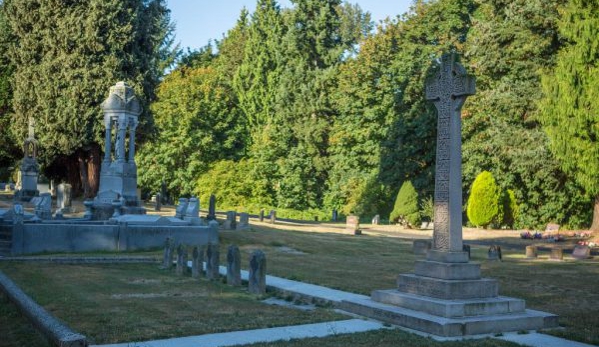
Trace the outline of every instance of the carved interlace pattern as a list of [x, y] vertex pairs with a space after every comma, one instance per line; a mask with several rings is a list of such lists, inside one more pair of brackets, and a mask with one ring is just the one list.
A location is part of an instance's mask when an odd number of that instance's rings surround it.
[[[438, 112], [436, 161], [435, 191], [434, 200], [434, 220], [433, 249], [449, 252], [450, 246], [450, 220], [449, 211], [450, 189], [450, 161], [455, 160], [451, 156], [451, 142], [453, 136], [461, 136], [461, 134], [451, 134], [451, 117], [459, 117], [461, 108], [467, 96], [474, 94], [474, 85], [472, 77], [467, 75], [464, 68], [454, 60], [453, 55], [444, 55], [441, 59], [437, 73], [426, 83], [426, 99], [434, 102]], [[453, 150], [461, 150], [461, 147]]]

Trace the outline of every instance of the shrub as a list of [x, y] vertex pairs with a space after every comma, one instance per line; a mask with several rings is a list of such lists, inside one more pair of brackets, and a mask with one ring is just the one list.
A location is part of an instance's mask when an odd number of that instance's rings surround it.
[[409, 226], [415, 226], [419, 224], [421, 218], [418, 203], [418, 195], [414, 187], [410, 181], [405, 181], [402, 185], [398, 193], [393, 210], [390, 215], [390, 221], [405, 223]]
[[503, 215], [502, 221], [502, 225], [506, 226], [510, 228], [513, 228], [515, 221], [518, 216], [519, 212], [519, 207], [516, 200], [515, 195], [513, 190], [509, 189], [504, 191], [502, 195]]
[[500, 211], [500, 190], [492, 174], [487, 171], [483, 171], [477, 176], [472, 185], [470, 194], [467, 205], [467, 215], [470, 222], [476, 226], [481, 226], [485, 228], [497, 217]]

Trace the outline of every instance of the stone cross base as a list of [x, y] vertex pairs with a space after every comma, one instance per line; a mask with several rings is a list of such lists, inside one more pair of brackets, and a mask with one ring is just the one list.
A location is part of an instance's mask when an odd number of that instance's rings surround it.
[[392, 290], [376, 290], [372, 292], [371, 299], [360, 302], [344, 302], [341, 308], [351, 312], [423, 332], [446, 337], [453, 337], [525, 330], [534, 330], [557, 327], [558, 319], [556, 315], [526, 309], [524, 300], [498, 296], [498, 284], [496, 280], [481, 277], [479, 263], [468, 262], [468, 254], [464, 252], [441, 252], [430, 249], [425, 260], [416, 261], [414, 274], [400, 274], [397, 281], [398, 287]]

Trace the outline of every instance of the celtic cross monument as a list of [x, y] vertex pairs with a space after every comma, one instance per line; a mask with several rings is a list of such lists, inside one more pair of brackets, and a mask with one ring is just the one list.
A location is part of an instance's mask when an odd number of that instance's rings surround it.
[[455, 59], [455, 55], [443, 55], [435, 73], [426, 83], [426, 99], [432, 101], [436, 107], [438, 112], [434, 209], [433, 252], [462, 252], [462, 205], [461, 140], [461, 109], [467, 97], [475, 93], [475, 81]]
[[462, 238], [461, 139], [461, 109], [467, 97], [475, 93], [475, 81], [458, 62], [456, 55], [442, 55], [435, 67], [434, 74], [428, 79], [425, 87], [427, 100], [434, 102], [438, 112], [434, 211], [434, 227], [432, 247], [427, 253], [426, 259], [416, 259], [414, 272], [398, 275], [396, 289], [373, 291], [370, 299], [344, 303], [342, 309], [394, 324], [440, 336], [462, 336], [554, 327], [558, 325], [557, 316], [548, 313], [526, 309], [524, 300], [499, 296], [498, 282], [494, 279], [481, 277], [480, 264], [469, 260], [469, 254], [463, 251]]

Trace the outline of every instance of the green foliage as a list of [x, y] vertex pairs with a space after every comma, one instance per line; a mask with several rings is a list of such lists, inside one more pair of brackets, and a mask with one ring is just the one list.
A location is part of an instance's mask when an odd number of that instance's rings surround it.
[[595, 1], [572, 0], [565, 6], [558, 24], [560, 36], [567, 42], [557, 55], [557, 62], [553, 70], [547, 71], [542, 80], [544, 97], [540, 102], [541, 113], [539, 118], [550, 140], [550, 147], [562, 167], [584, 190], [587, 195], [595, 199], [595, 213], [592, 228], [599, 231], [599, 148], [599, 92], [599, 3]]
[[519, 207], [513, 190], [509, 189], [504, 191], [503, 191], [501, 200], [502, 202], [502, 207], [500, 208], [502, 216], [501, 220], [501, 224], [512, 229], [519, 215]]
[[237, 154], [244, 146], [244, 126], [242, 117], [231, 111], [235, 102], [234, 94], [224, 85], [219, 82], [219, 77], [214, 69], [209, 67], [189, 68], [184, 66], [171, 73], [160, 86], [158, 90], [158, 101], [152, 104], [152, 111], [156, 116], [156, 124], [160, 130], [156, 139], [147, 143], [138, 153], [138, 176], [141, 186], [154, 191], [159, 191], [162, 181], [166, 182], [170, 195], [175, 197], [192, 194], [196, 187], [196, 179], [202, 173], [208, 171], [210, 163], [223, 158], [235, 158]]
[[390, 221], [404, 223], [412, 227], [417, 226], [420, 222], [421, 217], [419, 209], [418, 199], [418, 195], [413, 185], [410, 181], [405, 181], [402, 185], [398, 193], [395, 203], [394, 208], [389, 217]]
[[434, 221], [434, 201], [432, 197], [429, 197], [425, 199], [422, 199], [420, 206], [420, 213], [423, 220]]
[[[139, 138], [143, 139], [153, 132], [153, 122], [149, 109], [150, 102], [154, 100], [154, 91], [166, 68], [172, 63], [177, 53], [177, 49], [171, 50], [173, 28], [164, 0], [77, 0], [65, 2], [46, 0], [5, 0], [3, 4], [3, 11], [14, 38], [9, 47], [10, 60], [14, 70], [12, 107], [14, 111], [11, 124], [16, 138], [21, 140], [26, 134], [28, 119], [36, 119], [36, 135], [40, 144], [39, 158], [46, 167], [51, 166], [60, 167], [51, 173], [59, 178], [75, 178], [74, 189], [81, 187], [80, 178], [84, 180], [98, 178], [100, 156], [99, 149], [103, 143], [104, 125], [100, 104], [106, 98], [109, 87], [120, 81], [125, 81], [133, 87], [142, 105], [143, 112], [140, 116]], [[92, 153], [91, 173], [85, 178], [86, 164], [85, 153]]]
[[473, 17], [473, 24], [465, 44], [465, 60], [468, 64], [467, 68], [477, 79], [477, 93], [467, 99], [463, 113], [463, 189], [464, 195], [481, 169], [492, 171], [502, 179], [498, 183], [503, 190], [512, 189], [520, 206], [520, 213], [515, 222], [517, 227], [538, 228], [555, 219], [564, 224], [582, 213], [585, 203], [580, 190], [563, 172], [549, 150], [548, 138], [533, 119], [538, 111], [537, 102], [542, 95], [540, 84], [540, 71], [554, 64], [558, 45], [557, 31], [558, 7], [562, 0], [514, 0], [507, 7], [504, 1], [481, 2]]
[[501, 192], [492, 174], [487, 171], [483, 171], [477, 176], [472, 185], [467, 204], [467, 215], [470, 222], [476, 226], [481, 226], [485, 228], [494, 221], [500, 212], [500, 204]]

